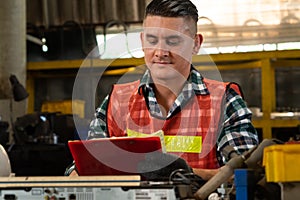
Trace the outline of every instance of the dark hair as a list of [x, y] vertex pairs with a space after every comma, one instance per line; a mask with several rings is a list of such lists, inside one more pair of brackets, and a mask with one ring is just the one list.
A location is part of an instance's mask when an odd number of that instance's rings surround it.
[[189, 0], [154, 0], [150, 2], [146, 8], [145, 15], [145, 17], [149, 15], [153, 15], [167, 17], [187, 17], [193, 19], [197, 24], [198, 18], [198, 11], [195, 5]]

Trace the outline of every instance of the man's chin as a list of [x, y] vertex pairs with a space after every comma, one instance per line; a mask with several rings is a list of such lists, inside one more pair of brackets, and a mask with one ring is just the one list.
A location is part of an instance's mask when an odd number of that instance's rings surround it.
[[157, 81], [168, 82], [171, 80], [177, 79], [175, 78], [181, 75], [178, 73], [174, 73], [174, 70], [170, 70], [170, 68], [168, 67], [161, 67], [159, 68], [153, 68], [152, 71], [150, 70], [151, 75], [153, 79], [153, 80]]
[[158, 65], [160, 66], [152, 66], [150, 69], [152, 75], [163, 77], [163, 76], [167, 76], [168, 73], [169, 75], [171, 67], [169, 66], [164, 66]]

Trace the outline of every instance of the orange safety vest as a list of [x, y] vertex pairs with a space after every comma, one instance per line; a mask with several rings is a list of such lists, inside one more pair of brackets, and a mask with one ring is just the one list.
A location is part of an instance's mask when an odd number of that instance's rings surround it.
[[223, 121], [220, 117], [223, 117], [225, 99], [224, 99], [226, 87], [230, 84], [208, 79], [203, 79], [210, 93], [209, 95], [195, 95], [179, 112], [167, 119], [161, 119], [151, 116], [142, 93], [138, 91], [139, 81], [128, 83], [114, 85], [109, 100], [107, 112], [107, 128], [110, 136], [127, 136], [127, 130], [132, 130], [139, 133], [150, 134], [162, 130], [168, 143], [167, 147], [167, 152], [177, 155], [186, 160], [189, 165], [193, 168], [214, 169], [219, 167], [219, 163], [217, 159], [216, 150], [217, 148], [216, 143], [222, 127]]

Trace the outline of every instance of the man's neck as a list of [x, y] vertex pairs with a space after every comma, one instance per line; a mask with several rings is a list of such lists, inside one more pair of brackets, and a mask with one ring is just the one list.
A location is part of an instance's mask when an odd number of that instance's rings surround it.
[[166, 116], [169, 110], [170, 110], [179, 94], [181, 93], [182, 89], [183, 88], [186, 81], [181, 78], [181, 80], [174, 80], [176, 79], [165, 81], [160, 81], [162, 80], [157, 81], [153, 80], [154, 82], [154, 88], [155, 94], [157, 101], [161, 108], [161, 110], [164, 116]]

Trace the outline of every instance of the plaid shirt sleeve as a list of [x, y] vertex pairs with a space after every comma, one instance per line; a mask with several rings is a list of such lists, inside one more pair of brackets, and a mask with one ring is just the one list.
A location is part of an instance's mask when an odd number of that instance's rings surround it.
[[230, 88], [226, 93], [226, 97], [225, 114], [223, 128], [220, 134], [218, 141], [218, 151], [221, 152], [224, 147], [228, 145], [232, 146], [237, 152], [242, 153], [254, 147], [259, 144], [257, 133], [251, 122], [252, 114], [250, 110], [247, 107], [246, 103], [234, 90]]
[[[95, 113], [95, 117], [90, 123], [90, 125], [88, 133], [87, 140], [91, 139], [109, 137], [107, 136], [106, 125], [106, 113], [109, 96], [106, 96], [101, 105], [97, 108]], [[73, 171], [74, 170], [76, 170], [75, 162], [73, 161], [66, 169], [64, 173], [65, 176], [69, 176]]]
[[106, 113], [109, 97], [110, 96], [106, 96], [101, 105], [97, 108], [95, 113], [95, 117], [90, 123], [90, 125], [87, 139], [91, 139], [98, 138], [108, 137], [107, 133], [106, 118]]

